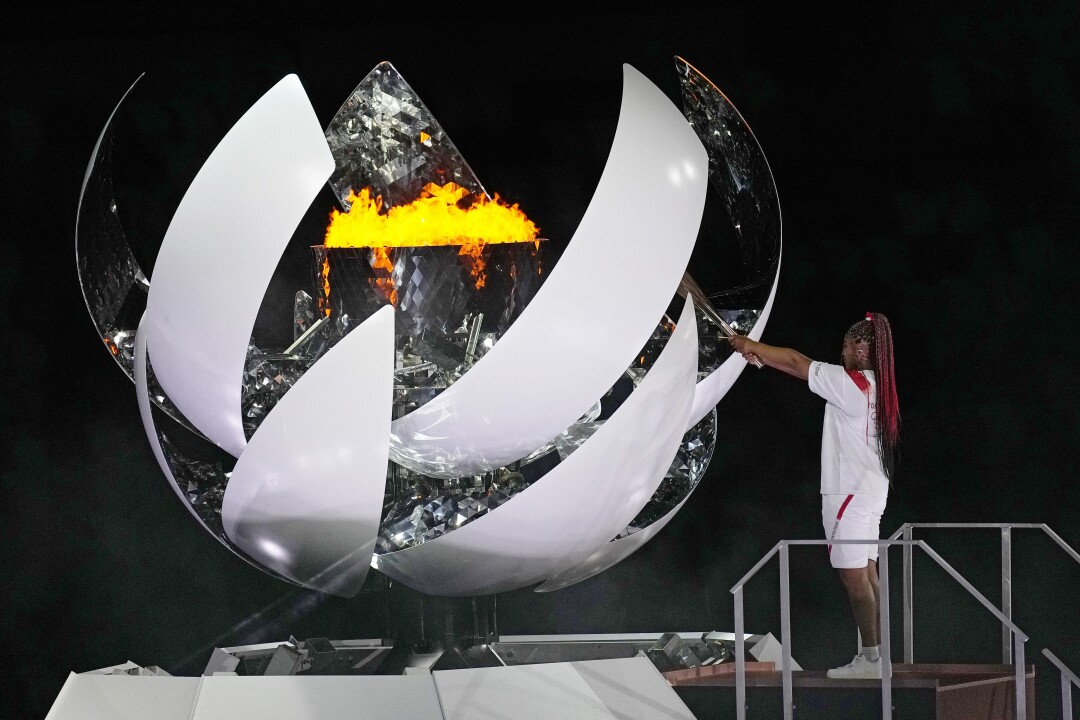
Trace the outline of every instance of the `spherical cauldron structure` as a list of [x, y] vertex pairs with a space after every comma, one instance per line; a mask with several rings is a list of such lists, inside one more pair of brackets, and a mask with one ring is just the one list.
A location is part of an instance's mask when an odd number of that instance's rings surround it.
[[[360, 84], [324, 131], [295, 75], [284, 78], [247, 111], [211, 153], [178, 207], [160, 248], [152, 279], [145, 278], [124, 238], [109, 174], [114, 112], [95, 147], [80, 198], [76, 236], [80, 278], [91, 317], [114, 358], [135, 382], [145, 428], [162, 470], [190, 512], [228, 548], [264, 571], [306, 587], [349, 597], [359, 591], [370, 568], [431, 595], [476, 595], [535, 585], [544, 592], [578, 582], [620, 561], [654, 536], [684, 504], [709, 464], [715, 442], [716, 406], [746, 364], [719, 337], [733, 328], [759, 338], [771, 309], [780, 262], [780, 218], [775, 186], [760, 147], [735, 107], [700, 73], [678, 58], [684, 112], [632, 67], [625, 66], [621, 116], [604, 173], [576, 232], [552, 270], [543, 267], [540, 240], [464, 247], [315, 247], [311, 285], [294, 293], [294, 341], [287, 347], [258, 347], [251, 332], [278, 260], [322, 184], [328, 181], [347, 211], [359, 187], [371, 188], [391, 208], [437, 187], [487, 203], [487, 192], [414, 91], [388, 63], [379, 64]], [[745, 264], [744, 281], [707, 297], [687, 273], [710, 183], [723, 202]], [[250, 202], [266, 209], [255, 216], [238, 216], [232, 209]], [[199, 456], [199, 443], [220, 454]]]

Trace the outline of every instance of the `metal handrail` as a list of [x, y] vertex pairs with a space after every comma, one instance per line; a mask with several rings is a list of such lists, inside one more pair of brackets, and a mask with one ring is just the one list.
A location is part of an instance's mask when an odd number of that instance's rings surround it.
[[1062, 716], [1063, 720], [1072, 720], [1072, 709], [1071, 684], [1080, 687], [1080, 679], [1058, 658], [1048, 649], [1043, 649], [1041, 653], [1045, 656], [1056, 666], [1060, 673], [1060, 683], [1062, 710]]
[[[1012, 567], [1011, 529], [1038, 529], [1043, 531], [1075, 561], [1080, 565], [1080, 554], [1044, 523], [948, 523], [905, 523], [891, 535], [889, 539], [896, 539], [902, 536], [904, 540], [913, 540], [913, 528], [940, 529], [998, 529], [1001, 533], [1001, 611], [1012, 619]], [[904, 548], [903, 587], [904, 649], [904, 662], [913, 663], [914, 647], [913, 585], [913, 558], [910, 547]], [[1010, 632], [1003, 625], [1001, 641], [1003, 664], [1012, 664], [1012, 646]]]
[[757, 562], [749, 572], [744, 575], [729, 591], [733, 593], [740, 589], [750, 579], [778, 552], [784, 543], [784, 541], [780, 541], [770, 549], [770, 551]]
[[1030, 638], [945, 560], [922, 540], [889, 538], [885, 540], [781, 540], [730, 590], [734, 597], [734, 616], [737, 719], [746, 720], [746, 684], [743, 587], [773, 555], [778, 554], [780, 567], [781, 645], [781, 666], [784, 720], [792, 720], [793, 698], [791, 648], [789, 547], [807, 545], [876, 545], [885, 550], [879, 553], [878, 566], [880, 594], [879, 608], [882, 685], [882, 719], [892, 719], [892, 676], [889, 589], [888, 547], [900, 545], [907, 549], [918, 546], [996, 617], [1011, 634], [1015, 647], [1015, 719], [1026, 720], [1026, 689], [1024, 659], [1024, 643]]

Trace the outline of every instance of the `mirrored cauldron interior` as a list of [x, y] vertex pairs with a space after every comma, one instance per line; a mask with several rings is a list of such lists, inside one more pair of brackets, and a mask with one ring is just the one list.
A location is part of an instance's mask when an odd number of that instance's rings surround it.
[[[287, 347], [269, 346], [255, 336], [249, 344], [240, 389], [243, 436], [249, 441], [289, 390], [347, 335], [386, 305], [394, 307], [392, 419], [405, 418], [443, 394], [495, 348], [535, 296], [549, 274], [538, 229], [518, 207], [491, 197], [439, 124], [394, 67], [385, 61], [372, 70], [351, 94], [323, 132], [336, 166], [328, 182], [338, 201], [323, 242], [312, 243], [310, 283], [293, 289], [293, 340]], [[424, 592], [455, 594], [506, 589], [548, 579], [540, 590], [557, 589], [600, 572], [640, 547], [671, 519], [703, 477], [716, 443], [716, 405], [744, 366], [722, 338], [719, 321], [759, 337], [771, 308], [780, 261], [781, 227], [776, 189], [763, 153], [741, 115], [709, 80], [679, 57], [676, 64], [683, 97], [683, 113], [708, 155], [709, 193], [721, 203], [724, 227], [702, 226], [697, 245], [735, 242], [742, 267], [727, 269], [726, 284], [695, 297], [698, 381], [685, 432], [668, 468], [627, 525], [583, 561], [530, 580], [455, 584], [412, 573], [385, 558], [435, 541], [492, 513], [543, 479], [597, 433], [641, 384], [673, 336], [682, 303], [672, 289], [672, 302], [621, 377], [575, 422], [515, 460], [457, 475], [410, 462], [401, 438], [393, 436], [371, 565]], [[137, 362], [136, 333], [150, 287], [127, 243], [113, 191], [110, 164], [116, 115], [125, 109], [122, 98], [93, 152], [80, 199], [76, 237], [80, 278], [90, 315], [109, 352], [133, 380]], [[354, 594], [359, 586], [340, 589], [332, 582], [309, 582], [254, 555], [227, 533], [221, 511], [235, 462], [182, 415], [156, 380], [148, 357], [146, 384], [154, 415], [150, 426], [181, 498], [207, 530], [246, 561], [282, 579], [341, 594]], [[418, 203], [432, 203], [459, 219], [484, 208], [511, 217], [511, 224], [481, 231], [454, 230], [420, 241], [407, 222], [389, 222], [414, 211]], [[370, 216], [352, 236], [338, 229], [364, 211]], [[551, 353], [573, 353], [573, 348], [551, 347]], [[374, 222], [382, 235], [371, 236]]]

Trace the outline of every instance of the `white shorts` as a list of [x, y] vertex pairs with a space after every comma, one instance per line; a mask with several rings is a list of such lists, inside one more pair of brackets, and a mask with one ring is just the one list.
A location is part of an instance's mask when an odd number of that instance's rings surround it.
[[[822, 519], [826, 538], [830, 540], [878, 540], [880, 535], [880, 521], [888, 498], [859, 494], [822, 494]], [[861, 568], [867, 566], [869, 560], [878, 560], [878, 546], [874, 544], [861, 545], [855, 544], [828, 545], [831, 565], [835, 568]]]

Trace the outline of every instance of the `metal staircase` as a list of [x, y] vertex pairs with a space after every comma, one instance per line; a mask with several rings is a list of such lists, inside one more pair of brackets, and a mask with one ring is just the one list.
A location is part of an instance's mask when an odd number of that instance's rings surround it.
[[[914, 664], [914, 632], [913, 571], [915, 548], [919, 548], [993, 615], [1002, 626], [1002, 663], [1013, 668], [1014, 697], [1013, 718], [1026, 720], [1028, 712], [1025, 658], [1025, 644], [1029, 638], [1012, 620], [1012, 530], [1017, 529], [1034, 529], [1043, 531], [1076, 562], [1080, 564], [1080, 555], [1045, 524], [1027, 523], [905, 523], [888, 539], [872, 541], [833, 540], [832, 544], [876, 544], [880, 548], [878, 565], [880, 592], [880, 639], [882, 670], [881, 691], [881, 715], [884, 720], [892, 720], [892, 676], [888, 547], [903, 547], [903, 654], [905, 664]], [[781, 621], [781, 680], [784, 720], [793, 718], [793, 685], [791, 651], [791, 622], [789, 554], [792, 547], [830, 544], [826, 539], [780, 541], [745, 575], [731, 589], [734, 599], [736, 717], [740, 720], [746, 719], [746, 665], [745, 658], [743, 588], [774, 556], [778, 556]], [[998, 529], [1001, 537], [1001, 607], [996, 606], [925, 542], [914, 538], [915, 529]], [[1080, 686], [1080, 679], [1047, 648], [1042, 652], [1059, 671], [1061, 678], [1062, 719], [1072, 719], [1072, 685]]]
[[[999, 529], [1001, 541], [1001, 611], [1008, 619], [1012, 620], [1012, 529], [1032, 529], [1041, 530], [1069, 555], [1076, 562], [1080, 565], [1080, 554], [1045, 524], [1027, 523], [905, 523], [891, 535], [889, 539], [913, 540], [914, 529]], [[913, 575], [913, 555], [909, 545], [905, 545], [903, 557], [904, 566], [903, 572], [904, 662], [912, 663], [914, 654]], [[1012, 665], [1012, 645], [1009, 630], [1002, 626], [1002, 663]]]

